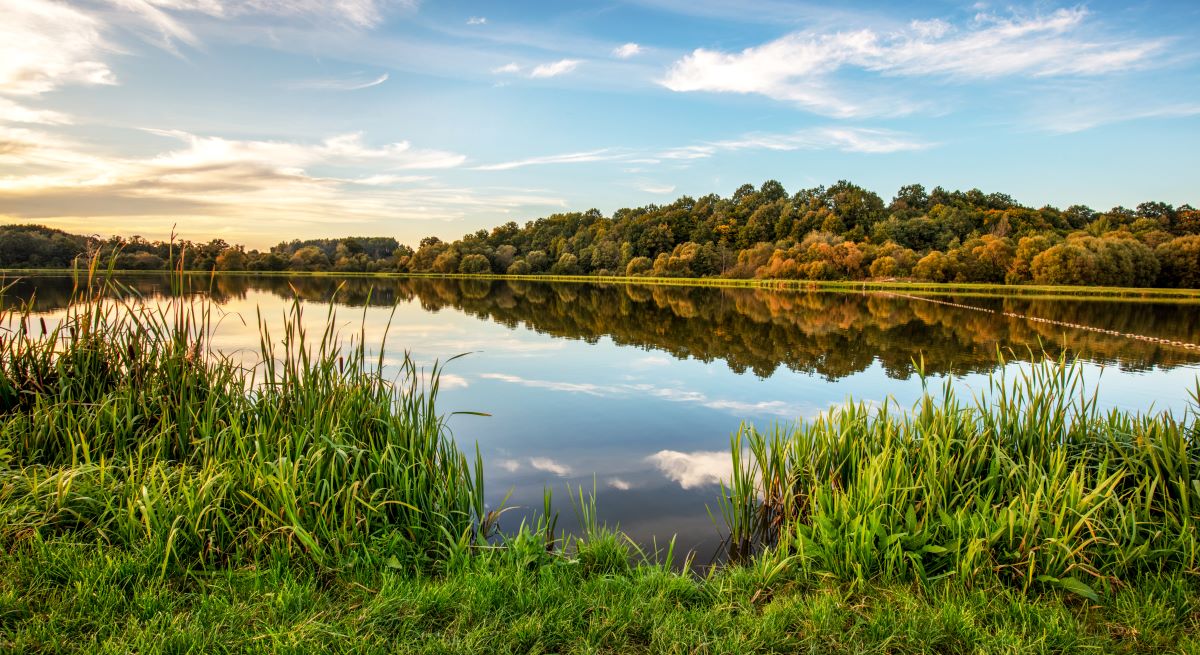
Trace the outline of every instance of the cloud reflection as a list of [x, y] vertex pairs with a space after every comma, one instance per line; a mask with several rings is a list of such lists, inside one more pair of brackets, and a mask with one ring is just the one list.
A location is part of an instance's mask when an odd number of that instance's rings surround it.
[[652, 463], [669, 479], [680, 484], [683, 489], [690, 489], [710, 485], [716, 485], [722, 482], [728, 483], [732, 474], [732, 460], [728, 451], [699, 451], [688, 453], [670, 450], [662, 450], [646, 458]]
[[535, 469], [551, 473], [560, 477], [568, 477], [571, 473], [571, 468], [564, 464], [556, 461], [550, 458], [542, 457], [530, 458], [530, 465]]
[[600, 384], [531, 379], [505, 373], [484, 373], [479, 377], [534, 388], [607, 397], [630, 396], [634, 395], [649, 396], [669, 401], [695, 404], [712, 409], [737, 414], [773, 415], [788, 418], [815, 418], [824, 411], [807, 404], [799, 404], [778, 400], [751, 402], [729, 399], [712, 398], [699, 391], [641, 383]]

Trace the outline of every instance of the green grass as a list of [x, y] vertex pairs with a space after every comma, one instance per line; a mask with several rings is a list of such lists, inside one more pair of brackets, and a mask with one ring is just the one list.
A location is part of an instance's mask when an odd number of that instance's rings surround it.
[[485, 541], [494, 516], [484, 508], [481, 466], [456, 448], [434, 406], [439, 370], [421, 372], [406, 354], [394, 381], [383, 374], [384, 350], [371, 357], [360, 334], [345, 339], [336, 332], [332, 305], [323, 332], [310, 336], [303, 327], [301, 303], [293, 303], [280, 333], [272, 334], [260, 317], [261, 351], [248, 365], [207, 348], [214, 328], [211, 302], [181, 293], [164, 304], [144, 304], [107, 278], [91, 277], [60, 324], [50, 325], [19, 311], [0, 313], [0, 323], [8, 332], [0, 342], [0, 534], [2, 541], [33, 531], [44, 535], [71, 534], [105, 543], [132, 546], [152, 544], [162, 571], [218, 566], [265, 557], [302, 558], [322, 567], [385, 560], [420, 569], [441, 560], [461, 544]]
[[[1200, 301], [1200, 289], [1179, 289], [1161, 288], [970, 283], [944, 283], [909, 281], [851, 281], [760, 279], [647, 277], [539, 274], [522, 276], [499, 274], [472, 274], [357, 272], [250, 271], [236, 272], [185, 271], [186, 275], [207, 277], [211, 275], [239, 275], [273, 277], [417, 278], [520, 280], [550, 282], [623, 284], [645, 284], [675, 286], [695, 286], [729, 288], [755, 288], [785, 290], [873, 291], [897, 291], [927, 295], [952, 295], [968, 297], [1020, 296], [1041, 299], [1117, 298], [1132, 301], [1150, 299], [1183, 301]], [[0, 276], [16, 277], [43, 274], [64, 274], [68, 269], [0, 269]], [[114, 271], [114, 274], [125, 276], [163, 275], [164, 271]]]
[[733, 568], [699, 580], [647, 565], [616, 574], [590, 573], [580, 559], [563, 559], [535, 568], [511, 554], [497, 551], [476, 557], [466, 567], [441, 576], [418, 576], [386, 569], [347, 571], [332, 577], [298, 566], [239, 567], [163, 578], [145, 552], [73, 542], [28, 539], [0, 553], [0, 650], [7, 652], [210, 653], [736, 653], [1200, 653], [1197, 635], [1200, 593], [1192, 576], [1154, 577], [1115, 592], [1103, 606], [1056, 594], [1031, 596], [997, 582], [969, 587], [949, 582], [920, 585], [883, 581], [864, 586], [807, 578], [765, 580], [755, 568]]
[[[1033, 365], [1008, 378], [993, 376], [988, 389], [970, 401], [959, 400], [949, 382], [939, 393], [927, 391], [910, 412], [851, 403], [793, 430], [760, 431], [749, 425], [731, 439], [735, 474], [718, 502], [735, 556], [759, 552], [758, 559], [844, 580], [958, 580], [962, 585], [996, 577], [1022, 589], [1056, 587], [1098, 601], [1098, 589], [1135, 583], [1144, 575], [1197, 572], [1200, 542], [1196, 519], [1200, 506], [1200, 418], [1194, 405], [1179, 418], [1168, 413], [1141, 415], [1098, 409], [1095, 396], [1084, 388], [1081, 367], [1062, 359]], [[1192, 395], [1200, 405], [1200, 381]]]
[[384, 374], [384, 343], [369, 349], [361, 334], [341, 335], [331, 306], [323, 331], [307, 334], [299, 301], [275, 334], [260, 317], [260, 353], [246, 361], [208, 349], [216, 323], [210, 301], [184, 293], [181, 275], [169, 302], [146, 304], [93, 266], [62, 323], [48, 324], [17, 307], [0, 313], [0, 650], [15, 652], [962, 652], [1195, 652], [1200, 602], [1196, 521], [1200, 500], [1200, 416], [1099, 411], [1074, 363], [1061, 359], [1027, 367], [1015, 378], [996, 377], [985, 394], [964, 402], [951, 387], [927, 392], [912, 410], [852, 404], [796, 428], [743, 429], [730, 441], [735, 475], [714, 499], [713, 512], [725, 520], [734, 563], [696, 576], [670, 544], [660, 552], [644, 552], [604, 524], [592, 494], [569, 490], [582, 534], [562, 536], [548, 492], [542, 511], [511, 534], [494, 534], [498, 511], [485, 508], [479, 454], [470, 459], [456, 446], [435, 406], [438, 370], [421, 372], [406, 354], [395, 378]]

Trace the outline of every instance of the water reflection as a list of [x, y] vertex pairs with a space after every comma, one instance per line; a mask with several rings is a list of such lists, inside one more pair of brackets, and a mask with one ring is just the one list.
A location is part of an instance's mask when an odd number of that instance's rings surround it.
[[713, 485], [718, 485], [722, 482], [728, 483], [733, 469], [729, 450], [715, 451], [698, 451], [688, 453], [670, 450], [661, 450], [648, 458], [667, 478], [677, 483], [684, 489], [690, 489]]
[[[207, 293], [221, 303], [244, 299], [255, 290], [278, 296], [353, 306], [386, 306], [414, 300], [429, 313], [450, 308], [515, 329], [522, 326], [544, 334], [594, 343], [605, 335], [615, 342], [707, 362], [721, 360], [737, 373], [751, 372], [765, 379], [781, 367], [836, 380], [881, 363], [889, 376], [904, 378], [913, 373], [913, 361], [923, 355], [929, 373], [958, 375], [994, 369], [997, 346], [1013, 349], [1019, 359], [1027, 348], [1057, 354], [1064, 345], [1097, 363], [1114, 364], [1131, 371], [1200, 362], [1200, 351], [1031, 321], [1005, 313], [1076, 323], [1100, 329], [1200, 344], [1200, 305], [1163, 301], [1132, 302], [1114, 299], [1046, 300], [1015, 297], [945, 299], [993, 311], [987, 314], [935, 303], [874, 293], [868, 294], [603, 284], [549, 283], [521, 280], [222, 276], [191, 279], [192, 291]], [[33, 298], [38, 312], [64, 307], [73, 288], [69, 277], [18, 279], [8, 298]], [[578, 381], [524, 380], [496, 377], [513, 383], [591, 393], [656, 392], [636, 389], [594, 389]], [[497, 344], [466, 333], [455, 339], [441, 331], [436, 335], [448, 347], [462, 352], [496, 348]], [[151, 276], [123, 280], [133, 292], [153, 299], [168, 290], [167, 279]], [[552, 341], [508, 343], [510, 352], [536, 352], [562, 348]], [[426, 326], [398, 326], [399, 337], [431, 338]], [[629, 365], [647, 369], [663, 363], [663, 355], [649, 355]], [[780, 406], [776, 413], [789, 416], [795, 408]]]
[[[248, 277], [192, 278], [192, 292], [210, 294], [232, 316], [220, 326], [213, 345], [225, 351], [257, 349], [256, 313], [274, 321], [295, 295], [315, 306], [305, 316], [319, 326], [330, 298], [340, 305], [367, 309], [342, 313], [341, 325], [356, 332], [361, 320], [368, 343], [377, 343], [387, 328], [393, 349], [407, 349], [426, 364], [471, 351], [442, 372], [439, 405], [441, 412], [476, 411], [491, 416], [451, 415], [449, 424], [459, 445], [468, 450], [477, 444], [483, 456], [489, 501], [497, 504], [511, 491], [510, 504], [540, 509], [544, 487], [554, 489], [565, 529], [572, 529], [573, 516], [563, 496], [564, 485], [595, 487], [602, 516], [644, 543], [677, 535], [680, 548], [715, 553], [719, 537], [708, 512], [729, 469], [729, 436], [744, 419], [763, 426], [811, 418], [852, 396], [868, 403], [892, 398], [907, 408], [922, 389], [913, 362], [922, 358], [935, 386], [940, 376], [955, 376], [967, 390], [980, 390], [1000, 348], [1027, 359], [1029, 348], [1057, 353], [1064, 347], [1084, 355], [1089, 383], [1102, 376], [1101, 403], [1139, 409], [1181, 409], [1196, 378], [1200, 352], [908, 298], [871, 294], [474, 280]], [[1200, 304], [1015, 298], [942, 298], [976, 307], [1194, 343], [1200, 342]], [[71, 297], [71, 279], [62, 276], [21, 279], [5, 294], [4, 303], [31, 300], [37, 312], [59, 312]], [[167, 278], [149, 276], [124, 279], [130, 291], [152, 301], [169, 290]], [[529, 512], [506, 513], [502, 527], [514, 528]]]

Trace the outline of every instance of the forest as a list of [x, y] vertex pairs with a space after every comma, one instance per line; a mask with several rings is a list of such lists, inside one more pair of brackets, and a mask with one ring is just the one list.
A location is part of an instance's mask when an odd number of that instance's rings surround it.
[[205, 243], [149, 241], [138, 236], [100, 239], [33, 225], [0, 225], [0, 268], [65, 268], [82, 256], [114, 257], [116, 269], [164, 270], [182, 251], [185, 267], [194, 270], [246, 271], [311, 271], [660, 277], [707, 277], [832, 280], [916, 280], [934, 282], [1200, 288], [1200, 209], [1154, 201], [1100, 212], [1084, 205], [1034, 208], [1023, 206], [1007, 194], [925, 188], [918, 184], [903, 186], [888, 203], [875, 193], [847, 181], [789, 193], [773, 179], [758, 187], [745, 183], [730, 196], [681, 197], [670, 204], [621, 209], [606, 217], [597, 210], [553, 214], [519, 225], [513, 221], [448, 242], [431, 235], [412, 247], [389, 237], [292, 240], [259, 252], [217, 239]]

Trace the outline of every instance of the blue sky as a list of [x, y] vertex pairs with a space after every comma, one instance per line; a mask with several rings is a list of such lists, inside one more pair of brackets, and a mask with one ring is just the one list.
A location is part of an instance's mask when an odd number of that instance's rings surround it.
[[645, 0], [594, 3], [257, 0], [103, 0], [68, 3], [49, 0], [0, 0], [0, 217], [0, 221], [38, 222], [78, 232], [166, 237], [172, 227], [189, 239], [225, 238], [259, 248], [293, 236], [391, 235], [411, 244], [429, 233], [450, 239], [483, 227], [564, 211], [667, 203], [680, 195], [729, 194], [742, 183], [778, 179], [790, 190], [849, 179], [886, 196], [907, 182], [1005, 192], [1030, 205], [1084, 203], [1100, 209], [1147, 200], [1200, 204], [1200, 46], [1200, 2], [998, 4], [989, 2], [799, 3], [777, 1]]

